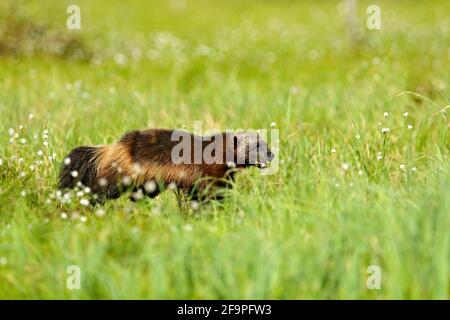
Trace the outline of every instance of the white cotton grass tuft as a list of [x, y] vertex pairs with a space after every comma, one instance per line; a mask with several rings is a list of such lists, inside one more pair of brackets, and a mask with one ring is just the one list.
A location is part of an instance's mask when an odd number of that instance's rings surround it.
[[156, 206], [151, 209], [153, 210], [151, 210], [154, 215], [159, 215], [161, 212], [161, 208], [160, 206]]
[[236, 166], [236, 164], [234, 162], [230, 161], [228, 162], [227, 163], [227, 167], [230, 168], [235, 168]]
[[342, 165], [342, 169], [345, 171], [349, 170], [351, 166], [349, 163], [343, 163]]
[[172, 183], [169, 183], [168, 188], [173, 190], [177, 188], [177, 186], [174, 182], [170, 182]]
[[332, 154], [335, 154], [337, 152], [335, 148], [332, 148], [331, 151]]
[[84, 223], [85, 222], [87, 221], [87, 217], [85, 216], [81, 216], [80, 219], [80, 221]]
[[408, 112], [405, 112], [403, 115], [404, 118], [407, 118], [409, 114]]
[[389, 116], [388, 112], [384, 112], [383, 116], [385, 117], [383, 118], [388, 118]]
[[131, 196], [134, 200], [139, 201], [137, 200], [142, 200], [144, 198], [144, 194], [142, 190], [143, 189], [138, 189], [137, 191], [132, 193]]
[[70, 173], [73, 178], [79, 177], [78, 176], [78, 172], [77, 171], [73, 171]]
[[149, 194], [153, 193], [156, 190], [157, 186], [155, 182], [156, 181], [149, 181], [145, 183], [144, 188], [145, 192]]
[[382, 129], [382, 133], [384, 134], [388, 134], [390, 131], [390, 129], [385, 127], [385, 128]]
[[116, 53], [114, 56], [114, 61], [119, 65], [123, 65], [127, 63], [127, 59], [128, 60], [126, 55], [122, 53]]
[[70, 201], [70, 194], [68, 193], [62, 194], [61, 190], [60, 192], [59, 190], [56, 194], [56, 199], [60, 201], [62, 203], [69, 203]]
[[295, 95], [299, 93], [300, 92], [300, 88], [297, 86], [292, 86], [290, 90], [293, 95]]
[[21, 191], [20, 195], [23, 197], [25, 197], [27, 195], [26, 191]]
[[0, 157], [0, 166], [2, 166], [3, 165], [3, 161]]
[[379, 161], [383, 159], [383, 157], [381, 153], [382, 152], [378, 152], [377, 156], [377, 160], [379, 160]]
[[412, 128], [414, 127], [410, 124], [408, 124], [407, 128], [410, 130], [414, 129]]
[[415, 167], [411, 168], [412, 173], [413, 172], [416, 172], [417, 168], [416, 170], [416, 167]]
[[38, 150], [37, 155], [39, 156], [43, 156], [43, 151], [42, 150]]
[[104, 187], [107, 185], [107, 180], [104, 178], [100, 178], [98, 181], [99, 186]]
[[62, 212], [60, 216], [62, 220], [63, 218], [64, 220], [67, 219], [68, 216], [67, 213], [63, 212], [63, 214]]
[[81, 199], [80, 202], [81, 205], [85, 206], [89, 206], [90, 203], [88, 199]]
[[15, 130], [13, 128], [9, 128], [8, 131], [8, 132], [11, 137], [14, 137], [15, 135]]
[[406, 165], [404, 164], [400, 164], [400, 166], [399, 166], [401, 170], [405, 170], [406, 169]]
[[197, 210], [199, 207], [199, 202], [194, 200], [193, 199], [190, 203], [190, 206], [193, 210]]
[[64, 165], [69, 165], [71, 163], [71, 159], [68, 157], [67, 156], [64, 160]]
[[105, 215], [106, 214], [104, 209], [101, 208], [99, 209], [95, 212], [95, 215], [98, 217], [104, 217]]
[[34, 118], [34, 114], [30, 113], [28, 117], [30, 121], [31, 120]]
[[140, 175], [143, 171], [142, 166], [139, 164], [133, 164], [131, 170], [133, 178], [134, 177], [136, 177]]
[[124, 186], [128, 186], [131, 185], [132, 180], [131, 177], [127, 176], [125, 176], [122, 178], [122, 182]]
[[363, 175], [363, 171], [361, 170], [359, 170], [358, 173], [359, 176], [362, 176]]
[[270, 126], [272, 127], [276, 127], [276, 122], [271, 122]]
[[71, 219], [73, 220], [77, 220], [80, 216], [81, 215], [77, 212], [75, 212], [71, 214]]

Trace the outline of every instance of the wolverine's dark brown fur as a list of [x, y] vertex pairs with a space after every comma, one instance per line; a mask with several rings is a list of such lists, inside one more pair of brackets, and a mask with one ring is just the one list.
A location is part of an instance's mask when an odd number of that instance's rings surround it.
[[[249, 149], [259, 147], [260, 143], [268, 146], [260, 139], [252, 136], [239, 134], [235, 136], [229, 136], [224, 133], [209, 136], [206, 142], [201, 136], [191, 135], [191, 164], [181, 163], [175, 164], [171, 158], [173, 148], [180, 142], [171, 140], [174, 130], [162, 129], [152, 129], [143, 131], [135, 131], [127, 133], [116, 143], [103, 146], [82, 146], [71, 151], [67, 158], [70, 159], [63, 166], [59, 181], [59, 188], [74, 188], [79, 181], [101, 199], [110, 199], [119, 197], [123, 190], [141, 190], [149, 196], [154, 197], [166, 186], [171, 184], [190, 193], [194, 197], [198, 197], [198, 191], [202, 191], [212, 185], [218, 187], [226, 185], [226, 179], [233, 179], [234, 170], [230, 170], [230, 164], [227, 155], [231, 154], [233, 162], [237, 168], [244, 167], [251, 165], [245, 154]], [[201, 151], [218, 143], [222, 144], [221, 148], [222, 154], [218, 155], [211, 153], [220, 163], [195, 163], [195, 152], [194, 148], [196, 143], [201, 147]], [[258, 163], [268, 163], [274, 157], [266, 147], [265, 155], [259, 157]], [[157, 187], [150, 190], [144, 187], [149, 182], [154, 182]], [[245, 144], [239, 148], [237, 144], [240, 137], [245, 137]], [[238, 158], [243, 156], [246, 158], [239, 162]]]

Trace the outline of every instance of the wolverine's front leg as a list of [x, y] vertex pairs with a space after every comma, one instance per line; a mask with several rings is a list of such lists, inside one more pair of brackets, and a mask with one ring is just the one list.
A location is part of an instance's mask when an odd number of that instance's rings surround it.
[[155, 198], [162, 190], [162, 186], [157, 184], [154, 180], [146, 182], [144, 185], [137, 187], [133, 188], [132, 192], [130, 196], [130, 200], [135, 201], [133, 202], [140, 200], [145, 196], [147, 196], [151, 198]]

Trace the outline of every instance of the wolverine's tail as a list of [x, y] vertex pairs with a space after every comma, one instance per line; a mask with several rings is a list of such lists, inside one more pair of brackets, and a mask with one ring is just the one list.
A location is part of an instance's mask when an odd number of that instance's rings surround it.
[[92, 146], [81, 146], [73, 149], [65, 159], [62, 168], [59, 178], [59, 188], [74, 188], [79, 181], [86, 186], [92, 186], [93, 182], [96, 180], [98, 167], [98, 160], [102, 150], [98, 147]]

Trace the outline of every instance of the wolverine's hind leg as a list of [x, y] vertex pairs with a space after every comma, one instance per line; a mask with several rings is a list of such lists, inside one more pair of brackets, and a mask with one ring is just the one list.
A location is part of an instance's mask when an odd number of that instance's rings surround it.
[[108, 199], [115, 199], [119, 198], [121, 194], [121, 190], [117, 184], [108, 183], [107, 185], [99, 186], [93, 189], [93, 193], [97, 195], [99, 202], [103, 202]]

